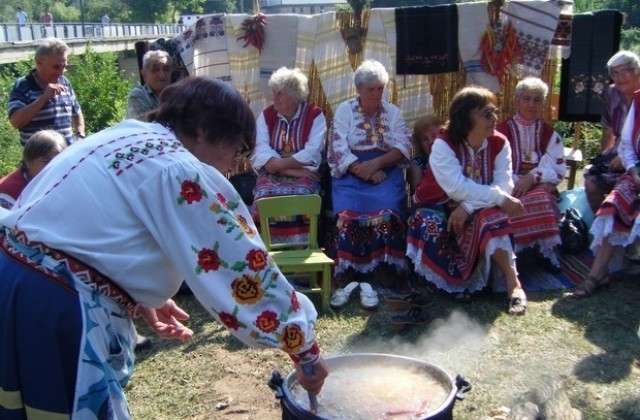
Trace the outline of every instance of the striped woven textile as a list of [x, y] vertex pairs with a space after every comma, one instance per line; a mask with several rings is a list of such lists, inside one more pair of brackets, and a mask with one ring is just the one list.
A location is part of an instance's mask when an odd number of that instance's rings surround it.
[[305, 75], [310, 75], [313, 58], [313, 54], [319, 19], [319, 15], [300, 15], [298, 21], [296, 55], [296, 65]]
[[533, 0], [529, 1], [510, 1], [505, 3], [501, 10], [501, 14], [511, 23], [516, 31], [519, 44], [525, 57], [516, 66], [520, 77], [534, 76], [539, 77], [544, 67], [551, 42], [558, 24], [561, 7], [557, 2], [545, 0]]
[[198, 19], [193, 26], [178, 36], [180, 43], [180, 52], [182, 59], [190, 74], [196, 76], [205, 75], [213, 77], [226, 81], [231, 81], [228, 52], [227, 37], [224, 14], [215, 14]]
[[260, 55], [260, 68], [261, 90], [270, 98], [270, 90], [268, 87], [268, 81], [274, 71], [284, 66], [290, 68], [295, 67], [296, 61], [298, 18], [301, 15], [293, 14], [270, 14], [266, 16], [265, 37], [264, 49]]
[[237, 37], [241, 36], [240, 29], [242, 22], [251, 15], [244, 14], [227, 15], [226, 24], [228, 35], [229, 64], [232, 84], [241, 92], [250, 105], [253, 112], [256, 117], [261, 113], [265, 106], [264, 101], [260, 92], [260, 72], [259, 64], [260, 56], [258, 50], [253, 47], [243, 47], [245, 41], [237, 41]]
[[480, 47], [480, 42], [489, 24], [489, 15], [486, 2], [475, 2], [473, 3], [461, 3], [457, 4], [458, 12], [458, 45], [460, 58], [467, 73], [466, 85], [477, 85], [482, 86], [496, 93], [500, 91], [500, 84], [498, 78], [483, 71], [481, 63], [482, 53]]
[[330, 108], [334, 112], [339, 104], [355, 96], [355, 86], [353, 82], [353, 72], [349, 58], [348, 50], [344, 41], [342, 38], [335, 12], [328, 12], [319, 15], [318, 27], [314, 49], [314, 57], [319, 76]]

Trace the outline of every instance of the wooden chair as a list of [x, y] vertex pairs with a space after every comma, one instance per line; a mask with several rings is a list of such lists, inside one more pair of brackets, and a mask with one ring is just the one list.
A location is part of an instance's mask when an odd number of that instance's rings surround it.
[[575, 128], [574, 136], [573, 140], [572, 147], [564, 147], [564, 156], [567, 167], [569, 171], [568, 180], [568, 184], [567, 189], [570, 190], [574, 188], [575, 184], [576, 173], [579, 165], [583, 160], [582, 152], [579, 147], [580, 147], [580, 142], [581, 122], [577, 122]]
[[[318, 232], [318, 216], [321, 211], [321, 197], [317, 195], [297, 195], [293, 196], [284, 196], [260, 198], [256, 202], [260, 220], [260, 230], [261, 236], [271, 256], [283, 273], [310, 273], [309, 288], [300, 290], [303, 293], [321, 295], [321, 312], [328, 311], [331, 289], [331, 278], [333, 262], [318, 246], [317, 236]], [[272, 242], [269, 226], [269, 221], [275, 218], [296, 216], [305, 214], [309, 220], [309, 229], [308, 242], [276, 243]]]

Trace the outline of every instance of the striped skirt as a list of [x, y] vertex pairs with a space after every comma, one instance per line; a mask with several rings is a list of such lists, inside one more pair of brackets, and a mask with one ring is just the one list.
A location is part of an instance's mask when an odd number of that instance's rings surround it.
[[465, 291], [474, 292], [482, 289], [488, 284], [491, 265], [491, 256], [497, 248], [513, 253], [508, 215], [497, 208], [488, 208], [477, 211], [472, 215], [464, 233], [458, 236], [447, 232], [447, 219], [450, 211], [447, 205], [435, 205], [416, 209], [408, 220], [407, 247], [407, 255], [414, 265], [414, 271], [439, 288], [452, 293]]
[[596, 213], [596, 217], [590, 229], [593, 239], [590, 247], [594, 255], [603, 241], [607, 240], [616, 247], [608, 266], [611, 272], [617, 271], [623, 268], [624, 247], [634, 243], [640, 235], [640, 222], [637, 217], [640, 213], [640, 200], [638, 196], [640, 192], [629, 175], [625, 174], [619, 180], [614, 188], [605, 199]]
[[[254, 221], [259, 227], [259, 217], [255, 200], [266, 197], [294, 195], [307, 195], [320, 193], [320, 187], [318, 183], [311, 179], [307, 178], [301, 178], [268, 174], [266, 171], [261, 171], [257, 178], [255, 187], [254, 202], [251, 210]], [[270, 234], [274, 243], [297, 242], [303, 242], [307, 240], [309, 231], [309, 224], [307, 218], [300, 216], [289, 218], [283, 217], [278, 220], [274, 220], [270, 225]]]
[[524, 215], [510, 219], [511, 226], [515, 243], [515, 249], [516, 253], [520, 252], [525, 249], [538, 247], [542, 255], [551, 260], [554, 264], [559, 266], [560, 264], [556, 248], [561, 244], [559, 225], [559, 210], [554, 196], [545, 190], [540, 188], [536, 188], [529, 191], [524, 195], [520, 199], [524, 206]]

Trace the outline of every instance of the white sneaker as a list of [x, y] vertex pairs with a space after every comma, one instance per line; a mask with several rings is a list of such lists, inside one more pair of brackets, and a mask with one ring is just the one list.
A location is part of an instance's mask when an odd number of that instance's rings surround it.
[[331, 307], [338, 308], [342, 307], [347, 304], [353, 291], [359, 286], [359, 283], [354, 281], [350, 283], [344, 288], [337, 289], [332, 297], [331, 296], [330, 303]]
[[377, 307], [379, 303], [379, 299], [376, 291], [372, 287], [369, 283], [360, 283], [360, 292], [361, 306], [366, 309], [373, 309]]

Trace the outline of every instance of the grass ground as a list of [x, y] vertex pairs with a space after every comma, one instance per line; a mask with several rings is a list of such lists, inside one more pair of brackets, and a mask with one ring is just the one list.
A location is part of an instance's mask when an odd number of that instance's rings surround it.
[[[399, 333], [393, 333], [384, 304], [377, 311], [366, 311], [360, 308], [356, 299], [343, 309], [318, 318], [317, 333], [326, 356], [360, 352], [375, 352], [415, 357], [437, 364], [453, 375], [461, 374], [474, 386], [463, 401], [456, 401], [453, 418], [463, 420], [487, 419], [495, 408], [513, 405], [542, 382], [562, 380], [572, 405], [581, 411], [584, 419], [640, 419], [640, 339], [637, 334], [640, 320], [640, 280], [637, 275], [628, 275], [614, 282], [611, 287], [589, 299], [575, 300], [565, 291], [530, 293], [527, 314], [521, 318], [505, 315], [506, 295], [483, 294], [467, 304], [456, 303], [444, 296], [437, 295], [433, 311], [435, 318], [430, 324], [411, 327]], [[180, 297], [180, 303], [188, 308], [193, 317], [189, 324], [196, 332], [195, 338], [187, 344], [156, 341], [152, 349], [139, 355], [137, 370], [127, 391], [133, 417], [143, 419], [279, 419], [281, 411], [273, 391], [266, 386], [274, 369], [286, 375], [292, 368], [288, 358], [278, 351], [248, 349], [208, 316], [192, 297]]]
[[[341, 311], [319, 318], [317, 331], [326, 356], [358, 352], [375, 352], [416, 357], [439, 365], [453, 375], [462, 374], [474, 386], [464, 400], [456, 402], [454, 413], [456, 419], [489, 419], [491, 410], [501, 406], [510, 406], [542, 382], [564, 378], [571, 404], [582, 411], [584, 419], [633, 419], [640, 415], [640, 394], [636, 391], [640, 380], [640, 341], [637, 335], [639, 315], [640, 284], [635, 278], [627, 277], [615, 282], [610, 288], [587, 300], [574, 300], [565, 292], [531, 293], [529, 309], [524, 317], [511, 317], [505, 314], [506, 295], [481, 295], [469, 304], [458, 304], [440, 295], [433, 309], [435, 320], [427, 325], [414, 327], [393, 334], [384, 305], [372, 313], [359, 308], [356, 299]], [[273, 393], [267, 386], [272, 370], [286, 374], [292, 369], [289, 360], [277, 351], [248, 349], [232, 337], [223, 327], [211, 320], [192, 297], [182, 297], [180, 303], [188, 307], [193, 317], [189, 325], [196, 331], [196, 338], [186, 344], [156, 341], [152, 349], [140, 355], [136, 372], [127, 393], [134, 418], [177, 419], [277, 419], [281, 414]]]

